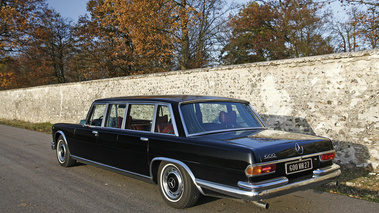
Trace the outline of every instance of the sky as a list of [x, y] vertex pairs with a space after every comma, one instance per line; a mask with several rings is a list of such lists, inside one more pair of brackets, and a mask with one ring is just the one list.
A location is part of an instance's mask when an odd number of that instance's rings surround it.
[[[72, 19], [75, 23], [78, 20], [79, 16], [85, 15], [87, 11], [86, 12], [86, 7], [88, 0], [47, 0], [48, 5], [49, 3], [49, 8], [53, 9], [56, 11], [63, 17]], [[335, 12], [338, 17], [338, 12], [342, 14], [341, 7], [340, 7], [336, 4], [337, 5], [332, 5], [332, 8]], [[252, 0], [235, 0], [233, 1], [239, 4], [245, 4], [251, 1]], [[228, 0], [226, 1], [230, 2], [233, 0]]]
[[73, 21], [77, 21], [79, 17], [79, 16], [87, 14], [86, 13], [86, 7], [88, 0], [48, 0], [46, 1], [48, 4], [50, 9], [54, 9], [57, 12], [63, 17], [72, 19]]
[[[46, 1], [48, 4], [50, 9], [54, 9], [56, 11], [63, 17], [72, 19], [73, 21], [77, 21], [79, 17], [86, 14], [86, 7], [88, 0], [48, 0]], [[241, 4], [245, 4], [252, 0], [234, 0], [234, 2]], [[230, 0], [229, 0], [227, 1], [232, 1]]]

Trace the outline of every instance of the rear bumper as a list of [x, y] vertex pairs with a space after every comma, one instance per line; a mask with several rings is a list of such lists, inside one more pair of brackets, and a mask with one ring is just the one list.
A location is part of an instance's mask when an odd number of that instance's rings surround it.
[[233, 187], [197, 179], [196, 180], [197, 185], [202, 188], [206, 189], [235, 198], [246, 200], [254, 201], [258, 201], [280, 196], [296, 191], [305, 190], [318, 185], [332, 181], [338, 177], [341, 173], [340, 166], [336, 164], [331, 165], [331, 166], [318, 169], [313, 171], [313, 175], [311, 178], [295, 182], [291, 182], [285, 177], [281, 177], [260, 182], [255, 183], [241, 182], [243, 181], [238, 182], [238, 187]]

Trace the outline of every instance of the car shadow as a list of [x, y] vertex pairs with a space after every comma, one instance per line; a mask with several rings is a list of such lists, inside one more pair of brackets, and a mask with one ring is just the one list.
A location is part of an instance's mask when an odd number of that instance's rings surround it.
[[[363, 167], [372, 168], [370, 161], [370, 153], [367, 147], [363, 145], [347, 141], [333, 140], [333, 138], [330, 138], [332, 141], [337, 154], [335, 162], [345, 167]], [[287, 116], [264, 114], [259, 114], [269, 129], [287, 131], [292, 132], [312, 135], [316, 135], [316, 134], [312, 127], [305, 118], [295, 117], [291, 116]]]

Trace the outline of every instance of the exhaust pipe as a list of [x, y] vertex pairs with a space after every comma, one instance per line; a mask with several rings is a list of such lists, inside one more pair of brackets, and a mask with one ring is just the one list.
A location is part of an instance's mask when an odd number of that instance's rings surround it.
[[253, 201], [253, 203], [259, 207], [266, 209], [269, 209], [269, 205], [270, 204], [259, 201]]

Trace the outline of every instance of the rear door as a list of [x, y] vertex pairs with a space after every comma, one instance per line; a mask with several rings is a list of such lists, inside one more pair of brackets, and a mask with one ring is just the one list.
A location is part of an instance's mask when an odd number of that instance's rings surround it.
[[[148, 149], [149, 137], [152, 133], [152, 126], [154, 114], [155, 104], [138, 104], [132, 103], [128, 105], [128, 109], [123, 121], [122, 128], [116, 128], [108, 126], [104, 127], [99, 133], [98, 148], [98, 155], [101, 163], [127, 171], [148, 176], [149, 175], [148, 158]], [[106, 121], [111, 120], [115, 113], [112, 110], [113, 106], [110, 103]]]

